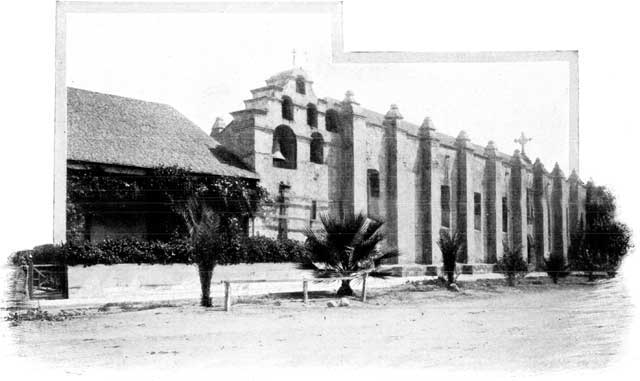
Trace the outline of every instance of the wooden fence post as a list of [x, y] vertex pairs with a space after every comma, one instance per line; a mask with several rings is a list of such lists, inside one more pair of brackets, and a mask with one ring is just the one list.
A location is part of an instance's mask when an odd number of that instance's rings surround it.
[[307, 280], [303, 280], [303, 299], [305, 304], [309, 303], [308, 302], [308, 282]]
[[366, 302], [367, 292], [366, 287], [366, 283], [368, 274], [364, 272], [363, 276], [362, 285], [362, 289], [361, 298], [363, 303]]
[[231, 286], [230, 282], [226, 281], [225, 284], [225, 311], [230, 311], [231, 307]]
[[65, 265], [61, 267], [62, 271], [62, 283], [61, 281], [62, 294], [64, 299], [68, 299], [69, 297], [68, 275], [68, 267], [69, 266]]

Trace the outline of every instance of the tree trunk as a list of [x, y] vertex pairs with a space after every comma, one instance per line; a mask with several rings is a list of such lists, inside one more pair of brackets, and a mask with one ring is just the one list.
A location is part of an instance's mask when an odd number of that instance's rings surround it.
[[557, 284], [558, 282], [558, 275], [557, 273], [553, 273], [553, 275], [551, 277], [554, 284]]
[[350, 280], [341, 280], [341, 285], [339, 289], [338, 288], [336, 296], [352, 296], [355, 294], [354, 293], [350, 285]]
[[454, 271], [447, 271], [447, 282], [449, 285], [453, 283], [454, 283]]
[[593, 272], [591, 271], [589, 271], [588, 274], [588, 281], [591, 282], [595, 281], [595, 277]]
[[213, 271], [214, 266], [203, 266], [199, 265], [199, 273], [201, 288], [201, 306], [206, 307], [212, 307], [212, 301], [210, 295], [210, 288]]
[[515, 286], [515, 276], [512, 274], [508, 274], [506, 278], [507, 284], [508, 286], [513, 287]]

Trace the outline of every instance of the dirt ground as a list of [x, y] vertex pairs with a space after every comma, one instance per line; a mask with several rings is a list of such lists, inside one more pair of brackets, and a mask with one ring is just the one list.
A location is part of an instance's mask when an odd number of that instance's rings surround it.
[[390, 289], [371, 291], [366, 305], [353, 297], [348, 307], [329, 308], [326, 303], [336, 299], [326, 294], [312, 294], [309, 304], [303, 305], [300, 294], [263, 296], [237, 300], [231, 312], [222, 312], [220, 299], [216, 308], [204, 309], [190, 302], [167, 305], [108, 305], [98, 309], [66, 312], [75, 316], [59, 321], [24, 321], [12, 325], [13, 347], [19, 356], [77, 371], [91, 367], [130, 369], [152, 366], [156, 369], [181, 367], [306, 366], [438, 367], [464, 369], [530, 370], [536, 372], [550, 369], [593, 368], [604, 367], [617, 357], [631, 319], [631, 302], [620, 280], [614, 279], [589, 283], [581, 278], [569, 278], [554, 286], [547, 278], [526, 279], [516, 288], [505, 287], [503, 280], [486, 280], [460, 284], [462, 292], [449, 291], [432, 282], [411, 283]]

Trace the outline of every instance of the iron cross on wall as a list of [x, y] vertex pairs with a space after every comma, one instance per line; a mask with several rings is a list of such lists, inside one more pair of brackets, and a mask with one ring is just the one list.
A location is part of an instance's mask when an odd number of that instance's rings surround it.
[[524, 156], [525, 152], [525, 146], [528, 142], [532, 140], [532, 138], [529, 138], [525, 136], [524, 132], [523, 131], [518, 139], [514, 139], [514, 142], [520, 144], [521, 148], [521, 152]]

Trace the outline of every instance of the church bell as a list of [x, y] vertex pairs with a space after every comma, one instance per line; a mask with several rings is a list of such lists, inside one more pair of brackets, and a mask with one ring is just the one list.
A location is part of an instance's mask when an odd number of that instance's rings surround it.
[[282, 153], [280, 147], [279, 141], [276, 141], [274, 145], [273, 153], [272, 154], [272, 158], [278, 160], [282, 160], [282, 161], [286, 160], [286, 159]]

